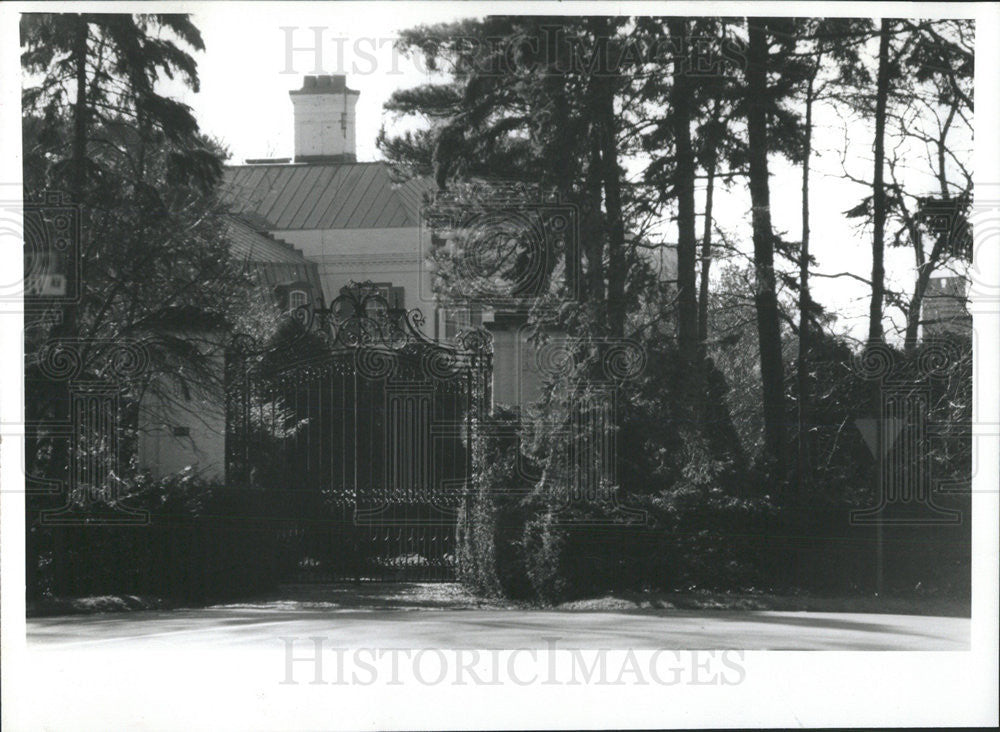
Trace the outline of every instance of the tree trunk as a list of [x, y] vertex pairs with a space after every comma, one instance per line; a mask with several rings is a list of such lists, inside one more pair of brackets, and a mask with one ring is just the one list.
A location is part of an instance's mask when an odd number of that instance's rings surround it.
[[[73, 104], [73, 127], [71, 144], [70, 203], [78, 207], [81, 214], [85, 213], [87, 134], [88, 112], [87, 76], [88, 30], [88, 15], [79, 13], [75, 18], [76, 23], [72, 50], [75, 88], [75, 100]], [[57, 594], [67, 594], [70, 588], [70, 551], [65, 526], [53, 526], [49, 528], [52, 538], [52, 573], [53, 591]], [[72, 495], [70, 462], [73, 458], [68, 438], [56, 440], [51, 460], [57, 478], [64, 481], [67, 501]], [[69, 302], [62, 307], [62, 319], [51, 330], [50, 339], [78, 337], [78, 324], [77, 303]], [[79, 241], [77, 254], [80, 258], [80, 272], [71, 260], [66, 269], [66, 294], [80, 293], [82, 289], [83, 242]], [[68, 402], [56, 400], [53, 407], [61, 419], [70, 418], [69, 412], [62, 412]], [[26, 516], [26, 530], [35, 522], [36, 516]], [[37, 567], [33, 567], [30, 574], [32, 581], [37, 583]], [[86, 217], [81, 216], [81, 225], [86, 226]], [[31, 510], [26, 500], [26, 511]], [[29, 555], [28, 561], [34, 561]]]
[[[886, 213], [885, 188], [884, 183], [885, 129], [888, 94], [888, 64], [890, 23], [886, 18], [881, 21], [876, 96], [874, 156], [873, 199], [872, 294], [870, 307], [869, 344], [884, 342], [884, 334], [882, 324], [885, 289], [884, 282], [884, 237]], [[884, 557], [882, 527], [879, 523], [876, 532], [876, 593], [881, 594], [883, 587]], [[873, 381], [871, 385], [871, 409], [877, 425], [882, 429], [882, 394], [879, 382]], [[875, 469], [881, 478], [883, 464], [881, 455], [875, 460]]]
[[[917, 268], [917, 276], [913, 293], [909, 302], [909, 308], [907, 313], [904, 348], [907, 353], [912, 353], [918, 345], [919, 327], [921, 323], [922, 305], [930, 280], [944, 249], [945, 236], [940, 234], [927, 260], [921, 263]], [[915, 231], [914, 236], [920, 236], [920, 231]]]
[[785, 411], [784, 384], [779, 319], [775, 280], [773, 237], [769, 204], [768, 147], [766, 109], [768, 50], [765, 27], [760, 19], [750, 19], [746, 93], [749, 165], [749, 186], [752, 208], [755, 279], [755, 302], [759, 340], [766, 454], [779, 477], [784, 475], [785, 461]]
[[[88, 44], [88, 15], [79, 13], [76, 17], [76, 25], [73, 49], [74, 79], [76, 87], [73, 108], [73, 129], [71, 153], [72, 157], [70, 188], [71, 203], [80, 207], [80, 213], [84, 213], [83, 204], [86, 191], [86, 171], [88, 108], [87, 62]], [[52, 331], [52, 336], [75, 336], [77, 327], [77, 306], [70, 301], [62, 308], [62, 320]], [[67, 294], [80, 293], [82, 286], [82, 271], [78, 272], [74, 262], [69, 262], [66, 271], [66, 282]], [[76, 244], [81, 248], [77, 253], [82, 270], [83, 254], [81, 241]], [[77, 281], [79, 273], [81, 281]]]
[[602, 214], [602, 182], [599, 131], [593, 124], [590, 133], [590, 142], [589, 161], [586, 179], [586, 184], [588, 207], [584, 214], [581, 231], [587, 264], [586, 280], [589, 299], [595, 303], [602, 303], [605, 299], [604, 232], [604, 218]]
[[612, 27], [607, 17], [594, 19], [593, 31], [594, 41], [599, 50], [607, 50], [606, 57], [610, 65], [605, 69], [598, 69], [591, 77], [590, 81], [594, 105], [593, 110], [599, 136], [600, 174], [603, 189], [608, 258], [607, 265], [607, 305], [608, 327], [611, 336], [620, 337], [624, 335], [626, 314], [625, 297], [628, 263], [625, 248], [625, 230], [624, 226], [617, 132], [618, 120], [614, 107], [616, 76], [615, 62], [617, 58]]
[[931, 267], [925, 266], [919, 269], [913, 292], [909, 304], [909, 310], [907, 314], [904, 348], [907, 353], [913, 353], [918, 343], [919, 328], [921, 320], [922, 305], [930, 277]]
[[721, 133], [719, 129], [721, 114], [721, 101], [717, 98], [714, 103], [711, 120], [710, 134], [716, 136], [708, 140], [708, 152], [706, 164], [707, 178], [702, 243], [699, 296], [698, 305], [698, 338], [703, 345], [708, 338], [708, 303], [710, 282], [709, 278], [712, 259], [712, 237], [714, 185], [718, 161], [718, 149]]
[[[685, 368], [694, 368], [698, 343], [698, 298], [695, 273], [697, 249], [694, 190], [695, 165], [690, 126], [691, 119], [689, 82], [684, 65], [675, 59], [673, 70], [673, 83], [670, 96], [670, 109], [675, 145], [675, 158], [673, 179], [677, 205], [678, 242], [677, 249], [678, 309], [677, 335], [681, 355], [685, 362]], [[678, 18], [666, 21], [671, 36], [678, 44], [685, 44], [687, 34], [687, 20]]]
[[810, 395], [808, 369], [809, 342], [809, 310], [810, 306], [809, 277], [810, 215], [809, 200], [812, 123], [815, 79], [820, 63], [818, 58], [809, 78], [806, 94], [805, 131], [802, 177], [802, 232], [799, 265], [799, 333], [797, 370], [798, 390], [797, 430], [798, 434], [798, 476], [800, 493], [808, 490], [810, 474], [809, 425], [810, 418], [809, 409]]
[[599, 80], [603, 92], [600, 96], [599, 124], [601, 132], [601, 156], [608, 243], [607, 297], [609, 322], [611, 336], [620, 337], [624, 334], [626, 313], [625, 300], [625, 284], [627, 273], [624, 226], [622, 211], [621, 188], [612, 83], [611, 76]]
[[876, 96], [874, 153], [873, 203], [872, 290], [870, 309], [869, 342], [881, 342], [884, 337], [882, 324], [884, 293], [884, 238], [886, 214], [884, 175], [886, 108], [887, 110], [889, 71], [888, 66], [890, 21], [884, 18], [881, 23]]
[[717, 163], [714, 155], [709, 161], [707, 173], [707, 181], [701, 256], [700, 282], [698, 308], [698, 338], [701, 343], [706, 342], [708, 335], [708, 302], [710, 282], [710, 270], [712, 259], [712, 241], [713, 205], [714, 183]]
[[86, 67], [88, 24], [85, 15], [78, 15], [74, 43], [73, 60], [75, 72], [76, 96], [73, 109], [72, 174], [72, 189], [73, 203], [82, 205], [85, 186], [87, 103], [87, 90]]
[[[561, 144], [546, 148], [546, 167], [551, 173], [561, 204], [572, 201], [572, 188], [581, 166], [571, 151], [577, 149], [578, 139], [573, 135], [565, 134], [572, 129], [569, 120], [570, 115], [565, 75], [549, 73], [544, 76], [543, 84], [552, 104], [551, 133]], [[564, 252], [565, 269], [564, 274], [564, 283], [569, 292], [576, 292], [583, 301], [587, 299], [587, 291], [583, 284], [583, 267], [582, 242], [578, 240], [569, 243]], [[558, 253], [552, 252], [550, 258], [551, 262], [546, 273], [546, 282], [550, 280]], [[577, 221], [578, 226], [585, 222]], [[571, 139], [572, 145], [568, 144]]]

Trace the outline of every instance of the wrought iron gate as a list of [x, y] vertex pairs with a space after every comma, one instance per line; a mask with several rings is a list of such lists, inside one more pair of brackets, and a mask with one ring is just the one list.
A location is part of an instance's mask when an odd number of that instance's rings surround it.
[[489, 402], [491, 356], [488, 332], [468, 330], [451, 343], [434, 342], [423, 335], [421, 312], [391, 309], [371, 283], [350, 287], [324, 312], [305, 306], [295, 311], [296, 335], [260, 349], [245, 341], [234, 344], [228, 359], [227, 482], [265, 492], [277, 535], [284, 577], [298, 581], [372, 580], [450, 580], [456, 573], [455, 525], [471, 480], [471, 447], [474, 429]]

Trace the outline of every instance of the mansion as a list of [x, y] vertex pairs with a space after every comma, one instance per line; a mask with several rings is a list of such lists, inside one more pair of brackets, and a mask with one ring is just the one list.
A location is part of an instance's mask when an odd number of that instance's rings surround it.
[[[492, 331], [494, 352], [492, 394], [495, 402], [524, 406], [539, 396], [540, 380], [533, 353], [522, 330], [523, 319], [473, 308], [442, 307], [432, 290], [429, 268], [425, 264], [432, 237], [421, 225], [421, 209], [426, 195], [434, 191], [434, 182], [423, 178], [396, 183], [386, 162], [363, 162], [356, 160], [356, 108], [359, 92], [347, 87], [345, 76], [306, 76], [301, 89], [291, 91], [294, 131], [294, 158], [252, 159], [225, 169], [224, 191], [232, 215], [227, 227], [231, 252], [252, 268], [257, 280], [286, 310], [309, 304], [321, 308], [333, 302], [350, 283], [373, 282], [391, 308], [420, 309], [428, 339], [450, 341], [462, 328], [482, 326]], [[204, 479], [217, 480], [225, 476], [225, 406], [206, 397], [189, 408], [159, 405], [145, 410], [139, 448], [139, 465], [156, 475], [169, 475], [188, 466]]]

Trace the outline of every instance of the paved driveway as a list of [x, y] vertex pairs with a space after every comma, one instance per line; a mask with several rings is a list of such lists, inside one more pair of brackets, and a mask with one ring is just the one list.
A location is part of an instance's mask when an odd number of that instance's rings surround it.
[[125, 648], [134, 649], [180, 648], [205, 649], [259, 648], [281, 637], [325, 637], [339, 647], [452, 648], [481, 649], [544, 648], [554, 637], [562, 648], [801, 650], [962, 650], [969, 646], [969, 620], [965, 618], [877, 614], [757, 611], [627, 609], [596, 611], [546, 610], [484, 606], [452, 585], [375, 585], [357, 589], [349, 587], [315, 588], [290, 592], [295, 599], [275, 599], [254, 603], [232, 604], [199, 609], [84, 615], [31, 619], [28, 624], [29, 645], [47, 649]]
[[[686, 723], [713, 726], [739, 719], [754, 727], [769, 720], [785, 725], [817, 723], [826, 717], [805, 717], [799, 701], [810, 697], [797, 686], [831, 673], [823, 688], [843, 685], [845, 677], [829, 671], [825, 654], [780, 654], [799, 669], [774, 690], [766, 663], [730, 649], [863, 650], [957, 650], [969, 647], [969, 619], [951, 617], [758, 611], [632, 609], [588, 611], [509, 609], [481, 605], [454, 589], [391, 588], [338, 589], [309, 596], [186, 610], [97, 614], [30, 619], [27, 628], [27, 657], [12, 681], [20, 716], [11, 729], [82, 730], [135, 729], [175, 730], [378, 729], [464, 729], [474, 726], [615, 726], [615, 720], [648, 727], [662, 725], [669, 711], [684, 711]], [[910, 654], [870, 656], [851, 678], [852, 708], [865, 693], [871, 709], [881, 709], [888, 681], [906, 677]], [[553, 649], [572, 652], [559, 654], [466, 650], [447, 656], [435, 649]], [[909, 698], [906, 710], [924, 703], [940, 706], [940, 699]], [[639, 660], [628, 664], [625, 650], [602, 654], [601, 649], [634, 649]], [[951, 669], [948, 659], [965, 655], [944, 653], [934, 668]], [[558, 665], [557, 684], [549, 682], [553, 657]], [[583, 683], [585, 665], [598, 676]], [[498, 672], [502, 684], [489, 681]]]

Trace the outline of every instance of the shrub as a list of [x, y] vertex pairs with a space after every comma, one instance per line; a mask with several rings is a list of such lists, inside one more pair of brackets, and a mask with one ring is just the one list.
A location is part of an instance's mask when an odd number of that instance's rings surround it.
[[27, 591], [30, 599], [45, 596], [152, 595], [180, 602], [197, 603], [273, 589], [276, 583], [274, 532], [267, 527], [267, 496], [261, 492], [231, 489], [202, 482], [189, 471], [158, 480], [140, 475], [123, 499], [123, 505], [149, 511], [149, 523], [137, 525], [116, 525], [100, 521], [100, 510], [91, 524], [63, 526], [31, 526], [33, 536], [26, 559], [37, 567]]
[[567, 529], [557, 523], [551, 513], [543, 513], [532, 518], [524, 525], [523, 540], [526, 573], [536, 599], [545, 604], [551, 604], [566, 598], [570, 590], [581, 589], [577, 581], [579, 577], [567, 567]]
[[[536, 430], [541, 437], [527, 447], [534, 461], [529, 475], [544, 475], [544, 480], [527, 479], [518, 471], [520, 423], [515, 413], [499, 411], [477, 456], [480, 480], [461, 525], [462, 579], [476, 591], [553, 603], [582, 596], [643, 589], [847, 593], [873, 593], [877, 585], [877, 557], [881, 554], [885, 592], [969, 596], [969, 495], [934, 489], [937, 504], [960, 510], [963, 522], [954, 526], [864, 526], [851, 523], [851, 510], [877, 505], [873, 459], [853, 421], [871, 412], [865, 397], [868, 384], [852, 371], [853, 352], [844, 344], [831, 339], [818, 345], [813, 360], [825, 388], [813, 407], [812, 474], [808, 493], [798, 488], [795, 476], [776, 475], [773, 467], [746, 459], [728, 414], [725, 380], [709, 360], [705, 362], [707, 399], [698, 424], [684, 419], [679, 406], [677, 358], [669, 346], [647, 349], [646, 377], [619, 385], [616, 454], [619, 466], [617, 496], [623, 505], [646, 512], [646, 525], [631, 524], [608, 504], [559, 501], [572, 490], [573, 476], [560, 476], [569, 441], [566, 430]], [[929, 380], [929, 421], [951, 428], [969, 424], [971, 417], [971, 343], [956, 337], [953, 341], [924, 344], [913, 354], [896, 353], [897, 367], [905, 379], [918, 372], [921, 361], [933, 362], [928, 347], [951, 355], [951, 368]], [[971, 473], [970, 439], [961, 436], [932, 442], [926, 470], [943, 485], [961, 486]], [[575, 385], [568, 381], [544, 407], [550, 421], [562, 414], [564, 424], [572, 426], [565, 396]], [[917, 378], [913, 388], [926, 386]]]
[[522, 540], [524, 526], [531, 512], [527, 499], [529, 486], [518, 466], [519, 459], [517, 434], [519, 419], [515, 412], [499, 408], [482, 426], [482, 437], [475, 449], [476, 485], [473, 493], [469, 496], [458, 526], [458, 563], [460, 580], [474, 591], [487, 596], [527, 597], [532, 593], [525, 566]]

